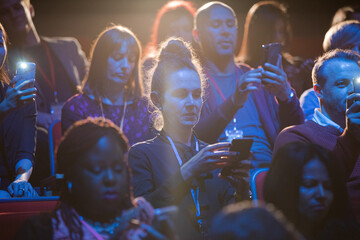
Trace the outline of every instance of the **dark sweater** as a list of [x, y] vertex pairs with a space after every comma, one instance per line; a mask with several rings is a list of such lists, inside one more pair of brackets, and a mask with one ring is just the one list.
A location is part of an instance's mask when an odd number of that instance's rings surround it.
[[288, 127], [280, 133], [275, 142], [274, 153], [281, 147], [290, 142], [305, 142], [317, 144], [329, 150], [334, 154], [336, 158], [341, 160], [344, 165], [347, 175], [347, 185], [352, 209], [354, 210], [358, 220], [360, 223], [360, 147], [360, 143], [345, 130], [343, 134], [337, 129], [331, 126], [327, 126], [325, 127], [318, 124], [313, 121], [308, 121], [305, 123], [300, 125]]

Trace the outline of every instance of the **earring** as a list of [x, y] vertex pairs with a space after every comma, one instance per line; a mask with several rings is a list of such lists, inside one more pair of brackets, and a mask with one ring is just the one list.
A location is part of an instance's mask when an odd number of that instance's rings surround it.
[[72, 182], [70, 181], [68, 182], [67, 183], [67, 189], [70, 194], [72, 191]]
[[162, 111], [162, 107], [160, 107], [162, 106], [158, 107], [159, 111]]

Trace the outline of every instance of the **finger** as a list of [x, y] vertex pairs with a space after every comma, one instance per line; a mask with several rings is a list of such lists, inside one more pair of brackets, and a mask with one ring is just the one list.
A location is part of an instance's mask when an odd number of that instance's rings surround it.
[[22, 80], [18, 82], [14, 88], [14, 89], [18, 90], [22, 89], [25, 85], [34, 83], [35, 80], [34, 79], [30, 79], [28, 80]]
[[262, 74], [262, 79], [267, 78], [269, 78], [275, 80], [279, 82], [281, 82], [285, 79], [284, 78], [281, 74], [274, 73], [269, 71], [264, 71], [263, 76]]
[[265, 63], [264, 68], [265, 71], [263, 72], [269, 71], [274, 73], [278, 75], [281, 75], [285, 73], [278, 67], [269, 63]]
[[279, 69], [283, 70], [282, 60], [282, 56], [280, 53], [278, 56], [277, 65]]
[[8, 186], [8, 191], [11, 196], [15, 195], [14, 194], [14, 185], [13, 187], [14, 184], [13, 183]]
[[21, 90], [21, 95], [25, 95], [33, 93], [37, 93], [36, 92], [37, 89], [34, 87], [30, 87], [32, 88], [26, 88], [28, 89]]
[[[346, 113], [347, 115], [348, 117], [351, 114], [360, 112], [360, 99], [356, 101], [347, 109]], [[352, 101], [353, 100], [357, 98], [348, 98], [348, 101]]]
[[272, 87], [276, 87], [281, 85], [281, 83], [272, 79], [267, 78], [263, 78], [262, 85], [263, 83], [264, 87], [268, 87], [266, 88]]
[[203, 149], [206, 149], [206, 151], [215, 151], [215, 150], [228, 148], [232, 145], [231, 144], [230, 142], [219, 142], [221, 143], [217, 143], [209, 145]]
[[20, 99], [21, 101], [25, 101], [32, 100], [30, 101], [34, 100], [35, 96], [36, 98], [36, 94], [30, 94], [32, 95], [21, 96]]

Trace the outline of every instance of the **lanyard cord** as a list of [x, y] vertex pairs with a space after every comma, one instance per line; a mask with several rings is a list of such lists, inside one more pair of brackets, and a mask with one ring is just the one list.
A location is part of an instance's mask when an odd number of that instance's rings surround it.
[[[199, 194], [199, 187], [196, 188], [196, 194], [193, 188], [191, 188], [191, 192], [194, 203], [195, 204], [197, 220], [198, 224], [200, 224], [201, 223], [200, 214]], [[182, 160], [172, 139], [167, 135], [166, 134], [167, 139], [168, 139], [174, 153], [178, 161], [180, 167], [183, 164]], [[193, 134], [195, 141], [195, 145], [196, 143], [195, 149], [198, 153], [199, 149], [199, 143], [197, 138]]]
[[[207, 77], [211, 82], [214, 86], [216, 90], [224, 102], [226, 99], [223, 93], [220, 88], [215, 81], [208, 72], [205, 71], [205, 74]], [[237, 67], [235, 68], [236, 74], [236, 85], [237, 87], [239, 80], [239, 76], [238, 69]]]
[[[123, 129], [124, 121], [126, 113], [127, 106], [127, 102], [126, 99], [123, 107], [123, 114], [121, 119], [120, 124], [119, 126], [121, 131], [123, 132]], [[105, 115], [103, 107], [103, 102], [101, 97], [100, 99], [99, 103], [100, 101], [99, 107], [100, 105], [101, 114], [104, 120], [105, 120]]]

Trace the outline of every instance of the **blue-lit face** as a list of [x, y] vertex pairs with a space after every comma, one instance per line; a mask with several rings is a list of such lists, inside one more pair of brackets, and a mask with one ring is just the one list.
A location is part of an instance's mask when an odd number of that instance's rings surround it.
[[76, 210], [86, 214], [91, 218], [104, 218], [118, 214], [119, 214], [120, 205], [128, 196], [128, 182], [126, 166], [124, 160], [124, 153], [117, 139], [111, 136], [104, 136], [75, 164], [72, 179], [72, 196], [77, 203]]
[[323, 67], [321, 75], [326, 79], [325, 85], [321, 88], [322, 92], [320, 99], [322, 104], [329, 116], [343, 116], [345, 119], [346, 103], [346, 99], [348, 95], [354, 91], [354, 81], [360, 78], [360, 68], [357, 63], [348, 60], [340, 59], [334, 59], [327, 62]]
[[308, 162], [304, 167], [303, 174], [299, 190], [299, 201], [298, 210], [302, 220], [307, 222], [309, 224], [317, 224], [321, 222], [326, 216], [329, 210], [334, 198], [333, 194], [332, 185], [328, 172], [325, 166], [321, 161], [317, 159], [313, 159]]
[[164, 128], [177, 128], [175, 129], [191, 128], [198, 122], [200, 111], [202, 104], [201, 93], [201, 82], [198, 74], [193, 70], [186, 68], [184, 68], [175, 72], [174, 72], [168, 76], [166, 90], [163, 97], [162, 104], [162, 112], [164, 119]]
[[113, 81], [111, 82], [116, 83], [124, 85], [127, 83], [130, 78], [136, 64], [137, 55], [135, 51], [130, 47], [126, 41], [125, 40], [122, 44], [121, 48], [113, 52], [108, 58], [107, 70], [106, 75], [108, 80]]
[[183, 16], [168, 24], [170, 25], [169, 26], [170, 32], [168, 33], [168, 37], [179, 37], [183, 39], [185, 41], [191, 43], [192, 41], [192, 26], [193, 26], [192, 22], [193, 20], [188, 18], [187, 16]]
[[233, 56], [235, 50], [237, 39], [237, 26], [236, 19], [232, 12], [228, 9], [222, 6], [216, 6], [204, 11], [208, 11], [205, 22], [203, 26], [199, 26], [198, 33], [201, 47], [204, 53], [207, 54], [217, 56]]

